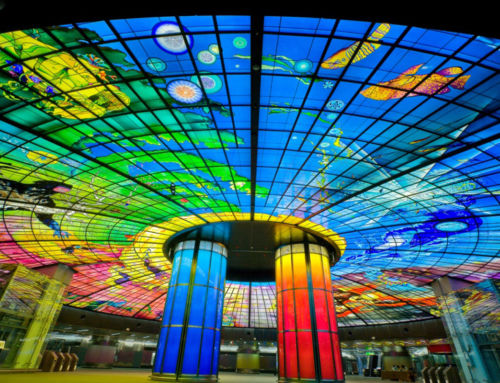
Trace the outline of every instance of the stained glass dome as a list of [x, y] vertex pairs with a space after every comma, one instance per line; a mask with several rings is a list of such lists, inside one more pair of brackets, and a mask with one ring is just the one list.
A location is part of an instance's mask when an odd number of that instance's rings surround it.
[[[114, 19], [30, 28], [0, 32], [0, 188], [1, 194], [0, 263], [21, 263], [32, 268], [64, 262], [76, 271], [64, 301], [67, 306], [123, 316], [155, 320], [161, 319], [171, 268], [162, 248], [166, 240], [178, 231], [205, 223], [240, 220], [282, 222], [313, 230], [338, 242], [343, 253], [331, 270], [339, 325], [347, 326], [421, 320], [440, 316], [430, 282], [445, 275], [473, 282], [500, 277], [499, 196], [499, 40], [491, 37], [403, 25], [383, 20], [364, 21], [328, 18], [228, 15], [205, 15]], [[274, 283], [226, 281], [224, 324], [228, 326], [276, 327]]]

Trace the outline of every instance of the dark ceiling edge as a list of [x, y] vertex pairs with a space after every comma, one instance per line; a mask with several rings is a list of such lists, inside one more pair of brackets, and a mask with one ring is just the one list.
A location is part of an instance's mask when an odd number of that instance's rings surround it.
[[346, 327], [339, 327], [338, 331], [339, 337], [342, 342], [363, 340], [370, 341], [377, 341], [397, 339], [433, 339], [448, 338], [441, 318], [417, 321], [375, 325]]
[[60, 314], [57, 321], [57, 325], [72, 325], [86, 327], [124, 331], [159, 334], [162, 325], [161, 321], [136, 318], [134, 317], [126, 317], [114, 314], [96, 312], [87, 309], [71, 307], [64, 305], [61, 310]]
[[[371, 324], [359, 326], [344, 326], [337, 328], [341, 341], [354, 340], [375, 340], [379, 340], [413, 338], [424, 338], [429, 339], [446, 338], [446, 333], [441, 319], [432, 318], [413, 321], [398, 322], [385, 324]], [[106, 313], [97, 312], [85, 309], [67, 306], [63, 306], [59, 317], [57, 321], [57, 325], [71, 325], [104, 329], [155, 334], [159, 334], [162, 325], [162, 321], [135, 318]], [[255, 328], [223, 327], [223, 329], [248, 330], [277, 330], [274, 328]]]
[[465, 7], [455, 6], [448, 2], [438, 2], [422, 1], [409, 9], [400, 3], [368, 4], [355, 2], [340, 5], [337, 1], [329, 5], [319, 4], [288, 3], [284, 6], [272, 5], [267, 2], [249, 2], [247, 6], [240, 6], [221, 4], [194, 5], [190, 2], [186, 5], [170, 2], [142, 1], [127, 2], [114, 0], [88, 0], [78, 3], [59, 0], [24, 2], [16, 0], [0, 0], [0, 32], [26, 28], [109, 19], [180, 15], [257, 15], [312, 17], [388, 22], [396, 24], [416, 26], [426, 28], [477, 34], [489, 37], [499, 36], [497, 13], [485, 6], [478, 4]]

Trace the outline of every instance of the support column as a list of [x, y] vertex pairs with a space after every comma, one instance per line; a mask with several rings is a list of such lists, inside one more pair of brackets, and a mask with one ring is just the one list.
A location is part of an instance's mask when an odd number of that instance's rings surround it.
[[301, 243], [280, 247], [276, 252], [276, 285], [277, 295], [278, 331], [279, 382], [344, 382], [344, 377], [332, 289], [330, 270], [330, 258], [326, 248], [315, 244]]
[[8, 338], [8, 346], [10, 350], [1, 367], [29, 370], [38, 368], [40, 356], [45, 346], [45, 340], [48, 333], [57, 320], [62, 306], [64, 291], [71, 281], [74, 271], [66, 265], [59, 264], [40, 268], [35, 271], [20, 265], [0, 265], [0, 273], [8, 283], [3, 290], [0, 285], [0, 316], [5, 334]]
[[357, 355], [357, 362], [358, 374], [359, 376], [363, 376], [363, 371], [364, 367], [363, 358], [362, 360], [361, 356]]
[[[497, 342], [498, 336], [498, 310], [500, 299], [498, 289], [493, 281], [487, 280], [480, 283], [474, 284], [449, 277], [443, 277], [436, 280], [431, 284], [437, 298], [448, 337], [451, 341], [455, 359], [461, 372], [462, 380], [467, 383], [487, 383], [499, 381], [495, 374], [498, 370], [499, 364], [495, 359], [488, 355], [484, 355], [482, 349], [489, 351], [488, 346]], [[494, 350], [495, 345], [490, 349]]]
[[225, 247], [221, 244], [197, 239], [180, 242], [174, 249], [172, 273], [168, 290], [163, 319], [163, 324], [159, 338], [156, 357], [151, 378], [155, 380], [178, 382], [213, 382], [217, 381], [222, 314], [227, 252]]

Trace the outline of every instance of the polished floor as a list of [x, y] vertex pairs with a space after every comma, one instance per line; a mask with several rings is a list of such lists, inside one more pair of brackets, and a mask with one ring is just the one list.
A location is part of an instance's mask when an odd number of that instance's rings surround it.
[[[151, 382], [149, 379], [150, 371], [142, 369], [120, 369], [102, 370], [81, 368], [75, 372], [67, 373], [0, 373], [0, 382], [5, 383], [142, 383]], [[276, 377], [271, 374], [239, 374], [227, 372], [222, 372], [219, 375], [219, 383], [276, 383]], [[383, 380], [377, 378], [353, 377], [347, 376], [346, 383], [392, 382], [387, 380]]]

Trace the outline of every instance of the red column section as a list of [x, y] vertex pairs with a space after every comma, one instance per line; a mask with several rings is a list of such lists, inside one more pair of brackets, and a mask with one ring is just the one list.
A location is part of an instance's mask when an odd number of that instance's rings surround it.
[[325, 290], [327, 301], [329, 322], [332, 348], [333, 348], [333, 357], [335, 368], [335, 375], [334, 379], [340, 380], [344, 380], [344, 374], [343, 370], [340, 343], [338, 336], [338, 329], [336, 317], [336, 313], [333, 295], [329, 260], [324, 258], [323, 259], [323, 272], [325, 284]]
[[[332, 290], [329, 259], [327, 250], [317, 245], [311, 246], [308, 256], [303, 244], [281, 247], [276, 254], [276, 278], [278, 321], [278, 351], [279, 375], [281, 380], [321, 379], [343, 381], [344, 379]], [[321, 376], [315, 376], [319, 370]]]
[[[277, 313], [278, 341], [278, 356], [279, 376], [282, 377], [284, 376], [284, 369], [283, 367], [285, 363], [283, 350], [284, 350], [283, 313], [282, 304], [283, 306], [282, 289], [282, 278], [276, 278], [277, 302], [276, 301]], [[275, 264], [276, 275], [281, 275], [281, 260], [277, 260]]]
[[325, 277], [324, 265], [329, 268], [328, 257], [316, 253], [310, 252], [310, 264], [311, 276], [313, 287], [314, 300], [317, 336], [322, 379], [327, 379], [336, 380], [336, 375], [333, 360], [333, 347], [331, 338], [330, 319], [329, 320], [331, 309], [328, 302]]

